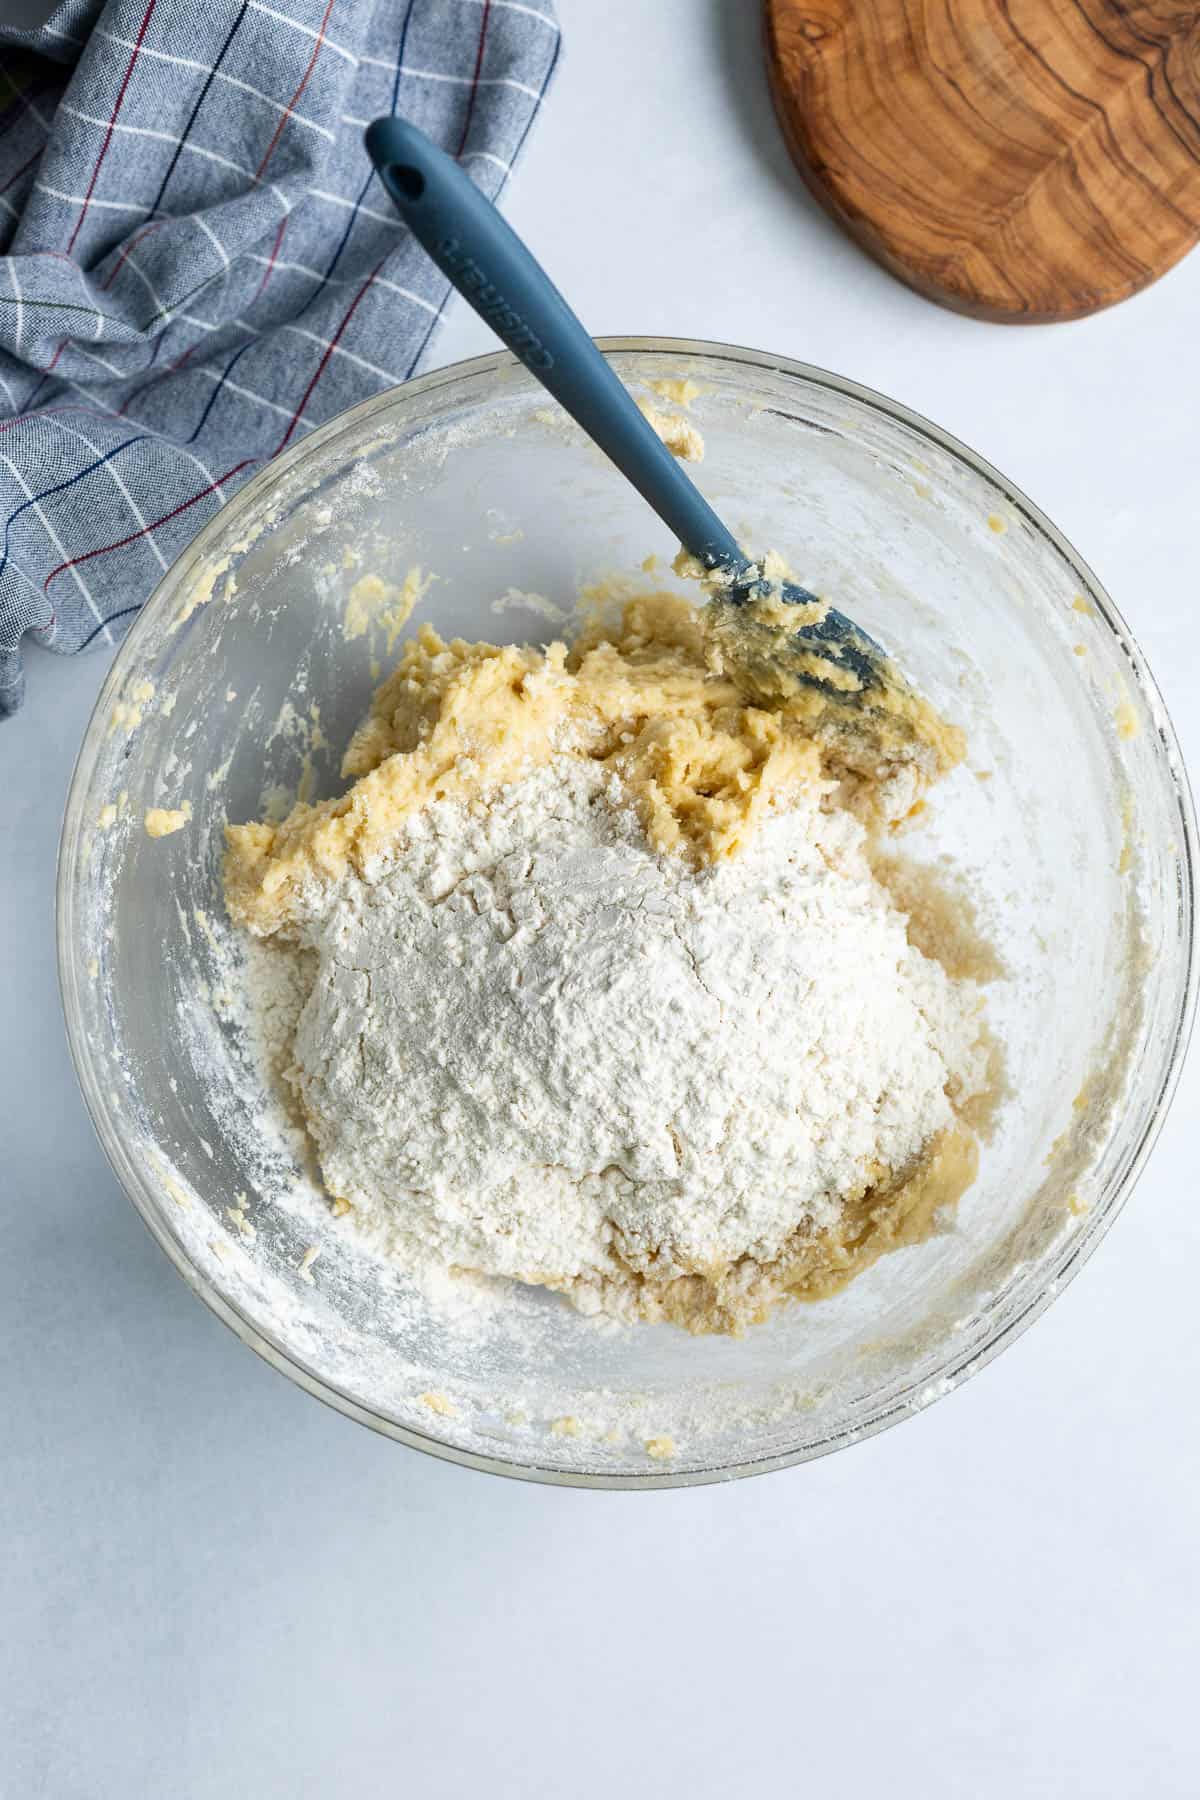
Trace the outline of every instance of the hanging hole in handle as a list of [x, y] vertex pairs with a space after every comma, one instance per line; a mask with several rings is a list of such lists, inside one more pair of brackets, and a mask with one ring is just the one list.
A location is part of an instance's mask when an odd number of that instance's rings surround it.
[[402, 165], [391, 165], [388, 171], [395, 185], [408, 200], [417, 201], [422, 197], [425, 189], [425, 179], [421, 172], [412, 166]]

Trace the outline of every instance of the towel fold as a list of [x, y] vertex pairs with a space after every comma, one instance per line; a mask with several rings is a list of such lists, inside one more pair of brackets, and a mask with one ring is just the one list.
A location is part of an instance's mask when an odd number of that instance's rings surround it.
[[363, 152], [362, 131], [373, 117], [397, 111], [458, 156], [487, 195], [497, 197], [524, 143], [554, 71], [561, 40], [549, 0], [96, 0], [65, 0], [38, 30], [0, 24], [0, 675], [0, 713], [12, 712], [23, 697], [19, 642], [26, 631], [55, 652], [113, 642], [205, 519], [265, 461], [356, 401], [408, 378], [418, 366], [447, 300], [448, 286], [395, 215]]

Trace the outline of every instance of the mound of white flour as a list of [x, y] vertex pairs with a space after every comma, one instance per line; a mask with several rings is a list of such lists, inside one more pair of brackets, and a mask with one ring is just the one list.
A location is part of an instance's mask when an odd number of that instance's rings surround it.
[[912, 1165], [955, 1117], [948, 1092], [960, 1100], [984, 1087], [978, 992], [908, 945], [903, 918], [868, 868], [862, 827], [845, 811], [822, 812], [816, 788], [796, 794], [794, 809], [769, 820], [739, 857], [706, 871], [652, 852], [615, 779], [597, 763], [564, 754], [520, 783], [469, 806], [437, 803], [408, 822], [386, 866], [314, 894], [300, 942], [316, 953], [316, 976], [297, 1029], [291, 1075], [320, 1157], [325, 1184], [384, 1248], [405, 1259], [570, 1287], [578, 1301], [621, 1311], [620, 1293], [750, 1259], [768, 1266], [798, 1230], [834, 1227], [847, 1201]]

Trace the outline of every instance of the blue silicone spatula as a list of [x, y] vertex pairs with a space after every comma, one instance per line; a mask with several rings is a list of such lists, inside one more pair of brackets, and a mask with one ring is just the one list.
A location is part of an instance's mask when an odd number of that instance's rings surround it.
[[[719, 599], [736, 605], [767, 592], [761, 566], [752, 562], [654, 431], [573, 312], [528, 249], [455, 161], [412, 125], [394, 116], [373, 121], [365, 134], [366, 148], [388, 193], [419, 242], [473, 308], [630, 481], [688, 551], [710, 572], [720, 574]], [[853, 621], [831, 609], [789, 637], [775, 630], [771, 638], [804, 650], [796, 665], [801, 678], [835, 690], [845, 700], [848, 686], [862, 692], [878, 680], [883, 652]], [[789, 581], [772, 591], [786, 603], [813, 606], [815, 595]], [[822, 664], [827, 665], [829, 681], [821, 679]]]

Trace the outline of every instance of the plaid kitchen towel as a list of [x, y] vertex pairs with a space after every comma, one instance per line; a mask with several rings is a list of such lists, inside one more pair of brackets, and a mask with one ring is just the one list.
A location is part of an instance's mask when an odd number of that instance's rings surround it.
[[414, 373], [448, 297], [447, 284], [396, 217], [361, 147], [366, 123], [398, 111], [459, 157], [486, 193], [497, 196], [533, 122], [559, 56], [559, 30], [549, 0], [63, 0], [37, 30], [0, 22], [0, 509], [0, 715], [21, 701], [20, 638], [27, 631], [56, 652], [114, 640], [200, 524], [263, 462], [347, 406]]

